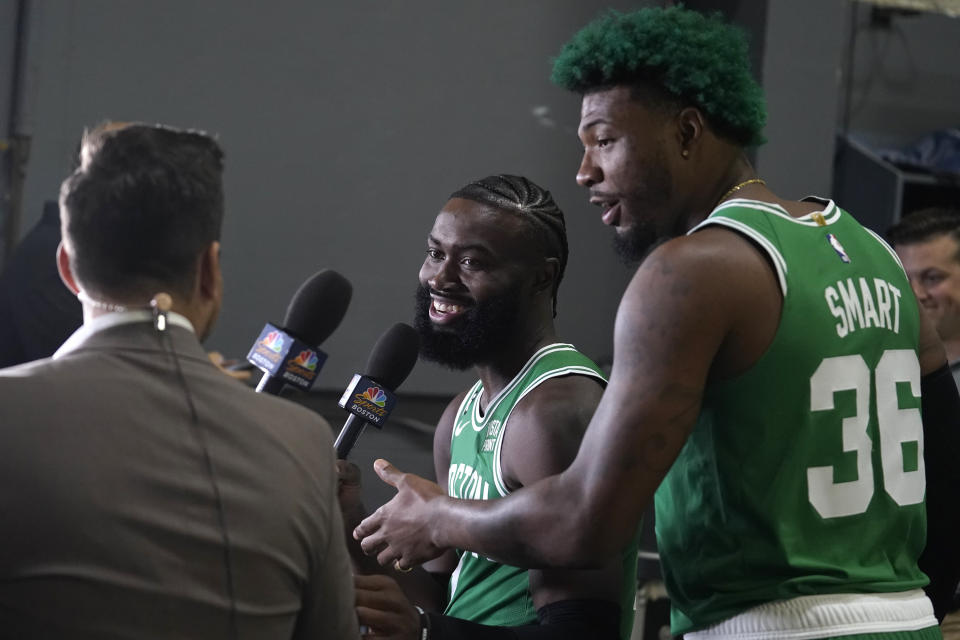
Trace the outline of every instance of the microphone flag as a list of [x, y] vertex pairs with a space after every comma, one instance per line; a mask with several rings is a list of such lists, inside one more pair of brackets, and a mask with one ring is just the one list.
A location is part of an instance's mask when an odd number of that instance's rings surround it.
[[395, 406], [397, 401], [395, 394], [374, 380], [356, 373], [337, 404], [371, 425], [381, 429]]
[[286, 383], [304, 391], [310, 390], [327, 358], [326, 353], [296, 338], [277, 326], [267, 322], [247, 356], [247, 360], [270, 377], [282, 379]]

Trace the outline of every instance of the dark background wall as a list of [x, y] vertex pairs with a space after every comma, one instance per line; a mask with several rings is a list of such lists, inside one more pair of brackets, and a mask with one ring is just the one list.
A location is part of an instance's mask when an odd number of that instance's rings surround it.
[[0, 2], [0, 123], [3, 127], [1, 136], [5, 139], [7, 124], [9, 120], [11, 108], [9, 92], [12, 84], [14, 69], [13, 63], [17, 24], [16, 15], [16, 4], [12, 2]]
[[[319, 268], [337, 268], [353, 282], [356, 296], [343, 325], [323, 347], [331, 354], [318, 385], [321, 391], [301, 400], [338, 424], [342, 419], [334, 401], [353, 373], [361, 368], [376, 337], [395, 321], [410, 321], [413, 290], [428, 231], [447, 194], [469, 180], [499, 171], [525, 174], [551, 190], [567, 215], [572, 258], [560, 293], [559, 332], [597, 360], [610, 358], [615, 309], [631, 271], [616, 262], [609, 249], [609, 232], [574, 181], [581, 150], [575, 134], [580, 100], [549, 84], [550, 59], [573, 32], [606, 7], [626, 9], [659, 2], [564, 0], [442, 0], [329, 2], [230, 0], [31, 0], [22, 126], [32, 135], [20, 233], [37, 222], [45, 199], [55, 198], [83, 128], [106, 119], [156, 121], [218, 133], [227, 154], [227, 216], [222, 243], [226, 298], [220, 324], [206, 346], [241, 358], [265, 320], [280, 321], [289, 298], [301, 281]], [[869, 4], [831, 0], [687, 0], [691, 8], [723, 12], [750, 34], [755, 75], [764, 85], [769, 107], [768, 142], [753, 154], [760, 174], [783, 196], [831, 195], [837, 128], [876, 132], [904, 141], [930, 130], [960, 123], [960, 21], [933, 15], [894, 15], [888, 25], [873, 19]], [[431, 428], [448, 398], [472, 382], [472, 374], [454, 374], [421, 362], [402, 390], [401, 403], [387, 430], [366, 432], [353, 458], [365, 470], [375, 457], [386, 455], [403, 468], [430, 475]], [[12, 80], [17, 0], [0, 0], [0, 126], [6, 132], [12, 109], [4, 92]], [[390, 497], [391, 489], [368, 478], [365, 494], [371, 507]]]
[[[27, 230], [39, 217], [43, 200], [55, 197], [82, 128], [105, 119], [157, 121], [216, 132], [226, 150], [228, 214], [223, 238], [226, 297], [222, 320], [207, 346], [241, 357], [265, 320], [280, 321], [290, 295], [304, 278], [323, 266], [338, 269], [354, 282], [355, 298], [344, 324], [324, 346], [331, 354], [319, 385], [338, 390], [363, 363], [375, 338], [394, 321], [410, 319], [412, 293], [428, 229], [448, 193], [470, 179], [497, 172], [523, 173], [549, 188], [567, 213], [572, 257], [560, 296], [560, 333], [598, 360], [610, 357], [615, 308], [630, 273], [609, 252], [609, 233], [573, 179], [581, 151], [575, 135], [580, 101], [549, 84], [550, 59], [575, 30], [606, 7], [625, 9], [658, 2], [559, 0], [489, 0], [390, 2], [359, 0], [350, 3], [234, 0], [191, 1], [33, 0], [29, 43], [32, 143], [20, 230]], [[722, 11], [751, 34], [755, 67], [769, 97], [769, 142], [755, 154], [759, 171], [783, 196], [830, 195], [835, 132], [844, 115], [845, 50], [852, 16], [858, 26], [850, 112], [853, 126], [912, 134], [958, 121], [960, 22], [939, 16], [896, 17], [887, 31], [870, 26], [868, 5], [830, 0], [692, 0], [689, 7]], [[407, 392], [450, 396], [472, 377], [420, 364], [404, 387]], [[9, 39], [14, 1], [0, 3], [0, 88], [11, 67]]]
[[851, 130], [873, 132], [893, 141], [911, 142], [915, 138], [936, 129], [960, 127], [960, 19], [932, 13], [882, 12], [862, 3], [853, 3], [850, 13], [852, 28], [845, 36], [852, 41], [850, 101], [844, 116]]
[[775, 192], [787, 198], [800, 198], [810, 195], [830, 196], [837, 108], [840, 94], [846, 3], [833, 0], [770, 0], [767, 4], [762, 80], [768, 104], [767, 144], [758, 149], [758, 170]]
[[[207, 345], [230, 355], [243, 355], [265, 320], [280, 321], [290, 296], [304, 278], [323, 266], [339, 270], [355, 284], [355, 298], [344, 324], [325, 345], [331, 355], [319, 384], [327, 388], [342, 387], [363, 363], [376, 337], [393, 322], [411, 319], [412, 294], [430, 225], [448, 193], [471, 179], [498, 172], [523, 173], [551, 190], [567, 214], [572, 258], [560, 298], [560, 332], [597, 358], [609, 357], [615, 308], [629, 273], [609, 254], [609, 234], [572, 180], [580, 157], [576, 130], [579, 100], [549, 84], [550, 59], [576, 28], [598, 13], [601, 4], [579, 0], [510, 2], [340, 2], [166, 1], [59, 0], [32, 3], [39, 44], [31, 53], [38, 66], [33, 150], [27, 184], [24, 229], [38, 217], [43, 199], [54, 198], [82, 128], [105, 119], [156, 121], [217, 132], [227, 153], [226, 180], [228, 211], [223, 240], [226, 297], [222, 319]], [[451, 393], [465, 386], [468, 376], [419, 365], [404, 388], [410, 391]], [[601, 5], [625, 8], [636, 3], [614, 2]]]

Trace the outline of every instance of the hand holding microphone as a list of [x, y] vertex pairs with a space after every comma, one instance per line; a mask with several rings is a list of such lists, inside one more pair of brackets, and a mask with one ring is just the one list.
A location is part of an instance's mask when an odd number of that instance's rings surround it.
[[220, 372], [229, 377], [239, 381], [246, 381], [252, 376], [251, 371], [248, 366], [238, 369], [229, 368], [236, 364], [236, 361], [227, 361], [221, 353], [217, 351], [210, 351], [207, 354], [210, 361]]
[[309, 390], [328, 356], [317, 348], [337, 327], [343, 319], [352, 296], [352, 286], [343, 276], [332, 270], [326, 269], [318, 272], [306, 280], [295, 293], [288, 306], [282, 328], [267, 323], [247, 356], [248, 361], [264, 372], [256, 391], [276, 395], [287, 384], [303, 390]]
[[386, 420], [396, 403], [394, 392], [410, 373], [419, 356], [419, 336], [413, 328], [403, 323], [397, 323], [385, 332], [373, 347], [366, 365], [366, 375], [355, 374], [338, 404], [350, 413], [335, 443], [337, 458], [345, 460], [368, 422], [380, 428]]

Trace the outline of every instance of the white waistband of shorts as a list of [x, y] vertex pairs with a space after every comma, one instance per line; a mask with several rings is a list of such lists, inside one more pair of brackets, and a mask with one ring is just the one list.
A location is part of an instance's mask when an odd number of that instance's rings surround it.
[[710, 627], [685, 634], [685, 640], [798, 640], [843, 635], [913, 631], [937, 625], [931, 602], [921, 589], [903, 592], [867, 594], [837, 594], [804, 596], [763, 604]]

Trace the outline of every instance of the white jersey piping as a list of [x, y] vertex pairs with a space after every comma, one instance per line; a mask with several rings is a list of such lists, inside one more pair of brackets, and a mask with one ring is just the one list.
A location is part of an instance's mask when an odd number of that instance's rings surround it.
[[865, 230], [884, 247], [900, 267], [905, 273], [905, 270], [899, 257], [894, 250], [885, 240], [872, 230], [868, 228], [864, 227]]
[[543, 347], [531, 356], [522, 368], [512, 380], [489, 402], [484, 416], [480, 416], [480, 402], [475, 402], [472, 414], [472, 425], [475, 430], [479, 430], [483, 426], [486, 416], [495, 412], [503, 398], [513, 390], [530, 369], [544, 356], [555, 351], [575, 351], [575, 347], [571, 344], [567, 343], [554, 343]]
[[787, 267], [785, 260], [777, 248], [763, 235], [751, 227], [739, 221], [724, 217], [709, 217], [691, 230], [692, 233], [708, 225], [715, 225], [726, 226], [752, 239], [769, 254], [776, 273], [783, 297], [787, 296], [787, 283], [786, 279]]
[[548, 379], [568, 375], [582, 375], [598, 379], [606, 383], [604, 378], [591, 368], [580, 365], [571, 365], [546, 372], [532, 380], [517, 399], [510, 411], [503, 420], [497, 439], [494, 452], [493, 469], [495, 487], [502, 497], [508, 495], [512, 492], [506, 485], [503, 475], [501, 460], [502, 445], [509, 419], [517, 405], [526, 395]]

